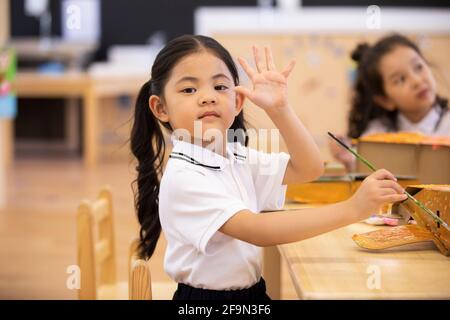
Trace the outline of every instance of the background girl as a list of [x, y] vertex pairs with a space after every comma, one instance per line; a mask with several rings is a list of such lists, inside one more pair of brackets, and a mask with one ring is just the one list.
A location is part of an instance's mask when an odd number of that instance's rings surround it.
[[[395, 34], [381, 38], [372, 47], [365, 43], [358, 45], [351, 55], [352, 59], [358, 63], [357, 72], [357, 77], [354, 87], [354, 93], [351, 110], [349, 116], [348, 137], [355, 138], [374, 133], [385, 132], [399, 132], [404, 131], [417, 132], [428, 135], [450, 135], [450, 115], [448, 111], [447, 100], [437, 95], [436, 82], [428, 63], [417, 46], [407, 38], [401, 35]], [[345, 164], [348, 169], [352, 168], [355, 160], [352, 155], [332, 142], [330, 146], [331, 151], [335, 158]]]

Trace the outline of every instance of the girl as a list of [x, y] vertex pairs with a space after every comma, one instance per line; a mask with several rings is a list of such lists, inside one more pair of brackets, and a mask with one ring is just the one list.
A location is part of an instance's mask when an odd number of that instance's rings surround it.
[[[138, 162], [137, 191], [135, 195], [135, 204], [141, 228], [141, 254], [149, 259], [153, 253], [162, 227], [167, 243], [164, 265], [166, 272], [179, 284], [173, 299], [268, 299], [264, 281], [261, 277], [261, 247], [302, 240], [366, 218], [384, 203], [404, 200], [403, 191], [389, 172], [381, 170], [368, 177], [350, 200], [326, 207], [296, 211], [259, 214], [263, 210], [279, 210], [283, 207], [287, 183], [312, 181], [323, 173], [323, 167], [317, 146], [287, 102], [287, 79], [294, 66], [293, 61], [281, 73], [275, 69], [270, 50], [266, 48], [264, 61], [258, 49], [254, 48], [255, 70], [242, 59], [238, 59], [253, 84], [253, 90], [239, 86], [238, 72], [230, 55], [216, 40], [202, 36], [183, 36], [169, 42], [156, 57], [152, 70], [152, 77], [142, 88], [138, 97], [131, 137], [131, 148]], [[274, 122], [285, 140], [290, 154], [283, 153], [264, 153], [246, 147], [238, 142], [228, 140], [228, 133], [232, 128], [246, 134], [242, 109], [245, 96], [263, 109]], [[171, 132], [174, 145], [162, 176], [162, 168], [165, 146], [160, 124]], [[216, 143], [214, 150], [209, 147]]]
[[[354, 95], [349, 120], [348, 137], [355, 138], [374, 133], [385, 132], [413, 131], [428, 135], [450, 135], [450, 114], [448, 110], [447, 101], [436, 94], [436, 82], [426, 60], [417, 46], [411, 41], [402, 35], [394, 34], [382, 38], [371, 47], [367, 44], [360, 44], [352, 53], [351, 58], [358, 63], [357, 78], [354, 88]], [[355, 161], [352, 155], [338, 146], [334, 142], [330, 144], [331, 151], [335, 158], [345, 164], [347, 168], [351, 170]]]

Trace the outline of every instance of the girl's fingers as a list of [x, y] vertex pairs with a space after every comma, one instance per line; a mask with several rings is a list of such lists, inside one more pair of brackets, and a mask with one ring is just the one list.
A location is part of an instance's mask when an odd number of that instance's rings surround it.
[[274, 64], [272, 54], [270, 48], [266, 47], [265, 48], [266, 64], [267, 70], [275, 70], [276, 68]]
[[284, 76], [286, 78], [288, 77], [290, 73], [293, 69], [296, 63], [295, 60], [291, 60], [291, 61], [285, 69], [281, 72]]
[[253, 51], [255, 62], [256, 67], [258, 72], [260, 73], [265, 70], [264, 69], [261, 62], [261, 58], [260, 57], [258, 48], [255, 46], [253, 46]]
[[392, 195], [388, 195], [384, 196], [381, 198], [383, 202], [388, 203], [393, 203], [406, 200], [407, 199], [407, 195], [405, 194], [390, 194]]
[[380, 187], [385, 188], [389, 188], [395, 190], [398, 194], [404, 193], [404, 189], [397, 183], [391, 180], [382, 180], [379, 185]]
[[253, 79], [253, 77], [255, 73], [255, 71], [250, 67], [245, 59], [239, 57], [238, 60], [244, 70], [250, 79]]
[[251, 91], [247, 88], [242, 86], [237, 86], [233, 89], [238, 93], [240, 93], [247, 97], [251, 100], [253, 95], [252, 95]]
[[382, 188], [380, 192], [380, 196], [385, 196], [392, 195], [401, 194], [403, 193], [398, 193], [397, 190], [396, 190], [392, 188]]
[[377, 180], [383, 180], [387, 179], [395, 181], [397, 181], [397, 180], [393, 174], [388, 171], [384, 169], [380, 169], [371, 175]]

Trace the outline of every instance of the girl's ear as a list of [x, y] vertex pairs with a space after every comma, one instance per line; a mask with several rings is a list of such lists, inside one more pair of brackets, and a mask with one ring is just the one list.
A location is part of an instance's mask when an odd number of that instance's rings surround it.
[[236, 116], [241, 112], [243, 108], [243, 104], [245, 99], [245, 96], [241, 93], [236, 92], [235, 105], [235, 116]]
[[159, 97], [155, 95], [151, 95], [149, 99], [149, 106], [151, 111], [157, 119], [158, 119], [163, 122], [167, 122], [169, 121], [169, 117], [166, 106], [163, 103]]
[[397, 108], [395, 103], [389, 98], [383, 95], [376, 95], [372, 97], [375, 103], [376, 103], [383, 108], [388, 111], [395, 111], [396, 109]]

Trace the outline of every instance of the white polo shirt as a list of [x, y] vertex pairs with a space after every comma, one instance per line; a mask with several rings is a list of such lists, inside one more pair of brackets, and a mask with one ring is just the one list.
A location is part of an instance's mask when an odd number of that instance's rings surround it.
[[[397, 116], [398, 129], [399, 133], [404, 131], [421, 133], [427, 135], [450, 136], [450, 111], [447, 110], [443, 112], [441, 108], [437, 105], [432, 108], [422, 120], [416, 123], [412, 122], [401, 113], [399, 112]], [[378, 133], [388, 132], [389, 131], [385, 124], [379, 119], [373, 119], [369, 123], [367, 128], [362, 135], [363, 136]]]
[[238, 143], [227, 143], [227, 158], [202, 147], [181, 141], [174, 141], [174, 146], [161, 180], [159, 196], [159, 213], [162, 230], [167, 240], [167, 247], [164, 262], [165, 271], [174, 281], [198, 288], [217, 290], [231, 290], [247, 288], [260, 281], [262, 265], [262, 249], [252, 244], [230, 237], [218, 231], [227, 220], [240, 210], [247, 209], [257, 213], [264, 210], [280, 210], [284, 205], [286, 186], [282, 182], [290, 156], [286, 153], [266, 153], [245, 147]]

